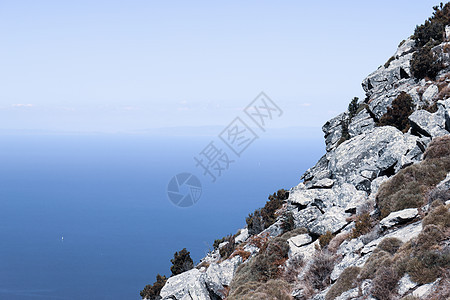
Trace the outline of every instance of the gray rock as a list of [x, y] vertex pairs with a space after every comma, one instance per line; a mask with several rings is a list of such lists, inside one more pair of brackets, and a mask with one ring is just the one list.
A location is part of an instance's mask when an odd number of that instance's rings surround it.
[[237, 268], [242, 262], [241, 256], [237, 256], [226, 260], [218, 264], [215, 263], [210, 265], [206, 271], [204, 278], [205, 283], [208, 289], [209, 290], [214, 292], [214, 294], [220, 296], [221, 298], [225, 298], [224, 290], [224, 286], [229, 286], [232, 280], [234, 275]]
[[335, 148], [336, 148], [338, 143], [342, 136], [342, 122], [348, 118], [348, 112], [345, 112], [340, 114], [334, 118], [328, 121], [323, 125], [322, 130], [324, 132], [325, 136], [326, 151], [330, 151]]
[[417, 283], [416, 283], [412, 281], [411, 280], [408, 274], [406, 274], [399, 280], [398, 285], [398, 294], [401, 296], [405, 295], [406, 293], [417, 286]]
[[355, 117], [353, 117], [348, 127], [348, 130], [351, 137], [353, 137], [363, 133], [374, 128], [375, 126], [375, 121], [367, 111], [367, 110], [364, 109], [358, 113]]
[[438, 284], [441, 279], [439, 277], [437, 280], [431, 283], [419, 286], [417, 289], [412, 292], [412, 295], [421, 299], [426, 298], [429, 294], [433, 292], [435, 288]]
[[433, 103], [431, 102], [435, 99], [439, 92], [438, 86], [437, 86], [433, 84], [426, 89], [422, 96], [422, 99], [426, 101], [428, 103]]
[[367, 279], [363, 281], [360, 286], [361, 288], [362, 295], [367, 296], [365, 295], [369, 295], [372, 287], [372, 280], [368, 279]]
[[345, 142], [333, 151], [327, 153], [327, 157], [329, 161], [328, 167], [334, 176], [338, 181], [347, 182], [357, 186], [368, 179], [361, 176], [362, 170], [376, 170], [380, 176], [387, 170], [394, 167], [396, 171], [403, 167], [405, 162], [409, 160], [405, 157], [408, 152], [417, 147], [417, 137], [409, 135], [403, 135], [401, 131], [391, 126], [384, 126], [375, 128], [367, 133], [353, 138]]
[[354, 288], [352, 289], [342, 293], [341, 295], [335, 298], [335, 300], [343, 300], [354, 299], [358, 297], [359, 293], [359, 289], [358, 288]]
[[329, 231], [332, 233], [336, 233], [344, 227], [349, 223], [346, 219], [351, 215], [347, 213], [346, 214], [344, 209], [336, 206], [327, 209], [324, 214], [320, 216], [315, 220], [311, 223], [306, 226], [312, 234], [322, 235]]
[[427, 111], [423, 110], [417, 110], [410, 115], [409, 118], [411, 126], [414, 131], [427, 137], [433, 137], [431, 138], [442, 136], [450, 133], [445, 129], [445, 119], [443, 110], [441, 113], [437, 112], [433, 114]]
[[327, 155], [323, 155], [316, 164], [316, 165], [309, 169], [302, 175], [301, 179], [305, 180], [305, 182], [312, 181], [316, 181], [325, 178], [329, 178], [331, 174], [329, 170], [328, 169], [328, 160], [326, 156]]
[[381, 220], [380, 223], [381, 228], [384, 229], [390, 228], [396, 225], [403, 224], [415, 218], [418, 214], [418, 209], [414, 208], [410, 208], [390, 213], [389, 215]]
[[240, 234], [235, 238], [235, 243], [239, 244], [240, 243], [241, 243], [247, 240], [249, 237], [248, 229], [246, 228], [244, 228], [240, 230]]
[[400, 239], [404, 243], [418, 236], [422, 229], [422, 225], [420, 221], [408, 225], [401, 228], [392, 232], [386, 234], [372, 241], [366, 245], [364, 247], [361, 251], [361, 254], [364, 255], [372, 252], [377, 246], [384, 238], [394, 237]]
[[331, 188], [332, 188], [334, 184], [334, 180], [328, 178], [325, 178], [318, 180], [312, 183], [312, 184], [311, 188], [315, 189], [316, 188], [321, 188], [319, 189], [326, 188], [324, 189]]
[[299, 211], [295, 211], [293, 212], [294, 222], [296, 228], [305, 227], [305, 228], [312, 222], [318, 218], [322, 214], [318, 208], [314, 206], [311, 206]]
[[316, 251], [316, 248], [320, 248], [319, 241], [317, 240], [313, 243], [312, 243], [299, 247], [298, 247], [293, 243], [289, 243], [289, 251], [288, 253], [289, 259], [300, 256], [303, 257], [304, 261], [310, 261], [314, 255]]
[[351, 266], [359, 266], [360, 265], [356, 265], [360, 257], [360, 255], [355, 253], [350, 253], [346, 255], [345, 255], [341, 261], [337, 264], [335, 265], [331, 274], [330, 277], [332, 281], [336, 281], [345, 269]]
[[271, 225], [266, 229], [259, 234], [260, 235], [267, 235], [270, 237], [274, 237], [280, 235], [282, 232], [283, 234], [282, 224], [282, 220], [280, 219], [278, 219], [275, 223]]
[[163, 300], [176, 299], [187, 299], [210, 300], [209, 293], [206, 288], [204, 280], [203, 275], [199, 270], [194, 268], [194, 269], [188, 271], [175, 276], [169, 278], [159, 294]]
[[290, 244], [292, 243], [293, 245], [291, 246], [299, 247], [303, 246], [312, 242], [312, 239], [310, 235], [308, 234], [301, 234], [288, 239], [288, 243]]

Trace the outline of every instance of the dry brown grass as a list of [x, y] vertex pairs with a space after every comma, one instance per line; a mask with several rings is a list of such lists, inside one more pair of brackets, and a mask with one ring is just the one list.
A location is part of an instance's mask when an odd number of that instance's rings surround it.
[[356, 287], [357, 286], [359, 271], [360, 273], [360, 268], [352, 266], [345, 269], [334, 284], [327, 293], [325, 297], [326, 300], [330, 300], [334, 299], [339, 296], [344, 292]]
[[280, 280], [270, 280], [266, 283], [252, 282], [248, 283], [240, 288], [240, 289], [230, 293], [227, 299], [230, 300], [259, 300], [263, 299], [272, 300], [292, 300], [293, 298], [291, 295], [292, 288], [287, 282]]

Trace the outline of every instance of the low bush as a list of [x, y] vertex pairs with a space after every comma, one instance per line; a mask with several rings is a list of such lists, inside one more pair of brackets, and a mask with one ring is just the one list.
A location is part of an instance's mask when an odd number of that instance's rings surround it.
[[327, 247], [328, 250], [333, 253], [336, 253], [342, 243], [352, 235], [348, 233], [340, 233], [332, 238]]
[[327, 286], [330, 285], [331, 281], [330, 276], [333, 269], [336, 258], [328, 251], [324, 250], [316, 253], [309, 267], [305, 273], [304, 278], [306, 284], [310, 286], [316, 290], [321, 290]]
[[365, 214], [358, 215], [356, 218], [355, 222], [355, 226], [352, 230], [352, 238], [357, 238], [362, 235], [367, 234], [372, 229], [372, 225], [370, 215], [369, 213], [363, 213]]
[[423, 227], [431, 224], [438, 226], [443, 229], [447, 229], [450, 228], [450, 213], [448, 209], [445, 205], [442, 204], [438, 206], [431, 209], [427, 216], [423, 219], [422, 223]]
[[297, 277], [304, 265], [303, 255], [297, 255], [289, 260], [288, 263], [285, 268], [282, 276], [283, 280], [284, 280], [289, 283], [293, 283], [297, 281]]
[[325, 297], [326, 300], [330, 300], [334, 299], [339, 296], [344, 292], [356, 287], [358, 282], [358, 277], [360, 270], [360, 268], [352, 266], [345, 269], [334, 284], [327, 293]]
[[167, 280], [166, 276], [162, 276], [158, 273], [156, 277], [156, 282], [152, 285], [146, 285], [142, 291], [140, 291], [140, 296], [144, 299], [153, 300], [157, 300], [161, 299], [160, 294], [160, 292]]
[[442, 247], [439, 244], [447, 237], [437, 225], [426, 225], [418, 237], [405, 244], [399, 249], [394, 258], [394, 264], [400, 276], [407, 272], [412, 280], [420, 284], [424, 284], [432, 282], [446, 274], [447, 271], [450, 266], [450, 253], [448, 248]]
[[291, 212], [284, 212], [282, 218], [282, 222], [281, 227], [284, 233], [291, 231], [295, 229], [295, 225], [293, 213]]
[[424, 159], [429, 160], [442, 158], [450, 156], [450, 135], [446, 135], [441, 137], [433, 139], [433, 140], [429, 145], [427, 149], [424, 154]]
[[266, 282], [271, 279], [278, 279], [282, 274], [283, 270], [281, 266], [283, 266], [288, 258], [289, 247], [286, 238], [277, 237], [260, 245], [260, 252], [246, 263], [239, 266], [230, 285], [231, 291], [233, 293], [247, 284], [253, 282]]
[[378, 249], [385, 251], [390, 254], [392, 255], [396, 253], [401, 246], [402, 246], [403, 242], [397, 238], [393, 237], [388, 237], [390, 238], [384, 238], [377, 246]]
[[405, 133], [410, 128], [408, 117], [412, 114], [414, 108], [412, 99], [410, 95], [405, 92], [401, 92], [393, 101], [390, 107], [387, 108], [387, 112], [380, 118], [379, 123], [380, 126], [393, 126]]
[[446, 177], [447, 173], [450, 172], [450, 137], [445, 136], [440, 138], [435, 138], [430, 144], [424, 155], [424, 159], [422, 162], [406, 167], [381, 185], [376, 196], [376, 200], [377, 206], [380, 211], [380, 218], [386, 217], [389, 213], [407, 208], [418, 208], [425, 204], [427, 191], [431, 190], [435, 186]]
[[327, 232], [319, 237], [319, 243], [321, 247], [322, 248], [323, 248], [327, 247], [331, 240], [332, 240], [334, 236], [331, 231], [327, 231]]
[[443, 63], [438, 59], [437, 55], [433, 53], [431, 46], [425, 46], [413, 54], [411, 61], [411, 69], [412, 73], [416, 78], [421, 79], [427, 77], [434, 79], [436, 76], [444, 67]]
[[372, 282], [372, 286], [371, 291], [372, 295], [377, 299], [382, 300], [389, 300], [393, 298], [393, 294], [395, 294], [396, 290], [397, 284], [400, 278], [397, 272], [394, 267], [390, 266], [382, 266], [377, 270], [374, 278]]
[[386, 266], [390, 266], [392, 263], [392, 256], [387, 252], [383, 250], [379, 249], [377, 249], [377, 250], [373, 252], [367, 260], [362, 269], [361, 268], [360, 278], [363, 279], [373, 279], [377, 271], [380, 267]]
[[226, 244], [219, 249], [219, 253], [222, 259], [226, 259], [227, 258], [232, 254], [235, 249], [235, 241], [234, 236], [230, 235], [224, 238], [225, 239], [224, 242], [228, 242]]
[[190, 256], [190, 252], [188, 252], [185, 248], [178, 252], [175, 252], [174, 257], [171, 261], [172, 265], [170, 269], [172, 273], [172, 277], [173, 276], [180, 274], [193, 268], [194, 266], [192, 258]]

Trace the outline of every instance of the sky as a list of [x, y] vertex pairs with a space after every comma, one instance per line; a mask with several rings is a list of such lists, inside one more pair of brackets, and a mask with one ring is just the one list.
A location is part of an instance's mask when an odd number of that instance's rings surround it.
[[285, 113], [269, 126], [276, 127], [320, 127], [329, 119], [346, 109], [349, 101], [355, 96], [364, 98], [361, 81], [386, 61], [395, 51], [399, 43], [413, 33], [415, 26], [430, 16], [436, 1], [266, 1], [160, 1], [140, 0], [118, 1], [68, 1], [0, 0], [0, 132], [42, 131], [93, 133], [133, 133], [167, 127], [183, 128], [228, 125], [263, 90]]

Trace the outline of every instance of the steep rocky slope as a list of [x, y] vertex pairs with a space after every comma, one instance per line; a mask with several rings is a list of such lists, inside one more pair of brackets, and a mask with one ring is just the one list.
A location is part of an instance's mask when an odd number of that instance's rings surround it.
[[[362, 86], [366, 93], [365, 99], [329, 121], [323, 127], [327, 153], [301, 177], [303, 181], [289, 191], [289, 196], [278, 210], [273, 224], [261, 232], [249, 236], [249, 228], [244, 228], [205, 257], [197, 267], [168, 279], [160, 293], [161, 299], [415, 299], [448, 299], [450, 295], [449, 271], [450, 263], [450, 78], [450, 28], [447, 24], [449, 7], [436, 8], [436, 14], [421, 28], [416, 29], [415, 35], [402, 42], [390, 60], [362, 81]], [[432, 61], [423, 62], [422, 53], [432, 57]], [[425, 41], [421, 29], [426, 33], [430, 32], [434, 30]]]

